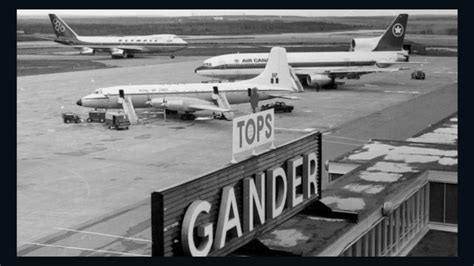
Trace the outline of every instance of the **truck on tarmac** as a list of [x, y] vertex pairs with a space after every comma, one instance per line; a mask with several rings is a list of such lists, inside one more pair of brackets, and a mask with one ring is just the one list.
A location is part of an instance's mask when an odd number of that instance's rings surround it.
[[130, 125], [130, 122], [128, 117], [125, 113], [115, 112], [107, 112], [105, 116], [105, 125], [110, 129], [114, 129], [118, 130], [123, 129], [128, 129]]
[[76, 114], [72, 112], [65, 112], [61, 114], [63, 115], [62, 116], [64, 123], [73, 123], [71, 122], [77, 123], [81, 123], [81, 118]]
[[86, 121], [89, 123], [94, 122], [104, 123], [105, 121], [105, 116], [106, 112], [105, 110], [99, 111], [95, 110], [91, 110], [89, 113], [89, 116]]

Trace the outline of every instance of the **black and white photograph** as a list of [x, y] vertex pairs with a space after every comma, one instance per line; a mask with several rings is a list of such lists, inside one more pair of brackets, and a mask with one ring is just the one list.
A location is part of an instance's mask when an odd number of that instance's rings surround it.
[[461, 209], [458, 199], [458, 9], [16, 9], [16, 257], [409, 257], [459, 257], [458, 229]]

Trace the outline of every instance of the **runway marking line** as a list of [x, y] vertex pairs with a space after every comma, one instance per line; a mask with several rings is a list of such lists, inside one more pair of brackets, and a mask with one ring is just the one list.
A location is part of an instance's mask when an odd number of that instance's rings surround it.
[[104, 236], [110, 237], [119, 238], [136, 241], [151, 242], [152, 242], [151, 240], [136, 238], [125, 237], [116, 235], [107, 234], [95, 232], [88, 231], [82, 230], [77, 230], [64, 228], [56, 227], [54, 229], [65, 231], [69, 231], [72, 232], [90, 234]]
[[129, 256], [137, 256], [144, 257], [148, 257], [150, 256], [139, 254], [131, 253], [127, 253], [114, 251], [100, 250], [84, 248], [74, 247], [57, 245], [45, 244], [29, 242], [22, 242], [25, 244], [35, 245], [49, 247], [59, 248], [70, 249], [79, 250], [96, 252], [107, 253], [117, 254]]
[[383, 92], [388, 93], [393, 93], [408, 94], [419, 94], [419, 92], [417, 91], [398, 91], [386, 90]]
[[346, 145], [357, 146], [357, 147], [361, 146], [360, 144], [346, 143], [342, 142], [328, 141], [324, 141], [322, 142], [330, 143], [339, 144]]
[[276, 128], [275, 126], [275, 130], [288, 131], [303, 132], [309, 132], [317, 130], [318, 129], [313, 128], [299, 129], [283, 128]]
[[322, 134], [327, 137], [332, 137], [342, 139], [352, 140], [360, 142], [368, 142], [368, 140], [357, 139], [355, 138], [345, 137], [333, 135], [329, 135], [329, 134], [326, 135]]

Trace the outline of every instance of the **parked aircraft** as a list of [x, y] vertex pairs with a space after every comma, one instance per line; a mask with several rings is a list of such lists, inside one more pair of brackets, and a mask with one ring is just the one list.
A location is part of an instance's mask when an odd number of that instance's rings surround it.
[[153, 52], [158, 53], [172, 52], [181, 50], [187, 47], [187, 43], [183, 40], [175, 35], [163, 34], [140, 36], [78, 36], [64, 21], [54, 14], [49, 14], [52, 25], [57, 38], [53, 41], [66, 45], [72, 46], [77, 49], [80, 49], [80, 53], [84, 55], [93, 55], [97, 51], [110, 53], [113, 58], [132, 58], [137, 53], [149, 53]]
[[185, 113], [180, 117], [184, 120], [195, 118], [194, 112], [202, 110], [206, 110], [216, 112], [222, 112], [225, 118], [229, 120], [233, 118], [232, 110], [229, 104], [235, 104], [246, 103], [250, 101], [250, 91], [257, 87], [259, 99], [263, 100], [275, 98], [297, 99], [287, 94], [296, 91], [292, 89], [292, 83], [285, 48], [275, 47], [271, 49], [268, 61], [263, 72], [253, 79], [238, 82], [222, 83], [167, 84], [147, 85], [127, 85], [102, 88], [96, 89], [94, 93], [86, 96], [76, 102], [78, 105], [86, 107], [111, 109], [112, 108], [122, 108], [125, 101], [129, 101], [136, 108], [146, 108], [151, 107], [164, 108], [175, 112], [179, 111]]
[[[390, 72], [402, 70], [404, 68], [388, 68], [395, 64], [403, 64], [409, 61], [409, 56], [407, 51], [403, 50], [403, 42], [408, 18], [408, 14], [400, 14], [393, 21], [384, 33], [380, 37], [366, 38], [356, 38], [351, 41], [351, 51], [347, 52], [299, 52], [287, 53], [289, 64], [301, 83], [311, 86], [321, 87], [326, 85], [336, 88], [337, 84], [336, 79], [348, 78], [349, 79], [353, 78], [358, 79], [361, 75], [379, 72]], [[205, 60], [203, 64], [195, 69], [195, 73], [209, 77], [221, 79], [236, 80], [250, 78], [259, 74], [265, 65], [268, 57], [268, 53], [237, 53], [217, 56]]]

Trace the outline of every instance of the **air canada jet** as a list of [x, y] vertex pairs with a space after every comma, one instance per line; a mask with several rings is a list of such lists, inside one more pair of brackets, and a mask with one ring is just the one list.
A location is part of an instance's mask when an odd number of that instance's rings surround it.
[[288, 65], [285, 48], [275, 47], [271, 49], [268, 61], [263, 72], [256, 77], [246, 81], [223, 83], [200, 83], [178, 84], [136, 85], [127, 85], [102, 88], [96, 89], [94, 93], [86, 96], [77, 101], [77, 105], [91, 108], [118, 109], [124, 107], [124, 102], [128, 101], [136, 108], [146, 108], [151, 107], [164, 108], [167, 110], [184, 112], [181, 117], [184, 120], [195, 119], [194, 112], [204, 110], [215, 112], [221, 112], [227, 120], [232, 120], [233, 116], [232, 110], [229, 104], [235, 104], [248, 103], [250, 100], [249, 94], [252, 89], [257, 88], [259, 99], [264, 100], [274, 98], [297, 99], [287, 93], [298, 92], [292, 89], [292, 82]]
[[61, 44], [72, 46], [77, 49], [80, 49], [80, 54], [87, 55], [94, 55], [97, 51], [110, 53], [113, 58], [132, 58], [137, 53], [161, 53], [178, 51], [187, 47], [187, 43], [183, 40], [175, 35], [163, 34], [140, 36], [78, 36], [64, 21], [54, 14], [49, 14], [53, 29], [57, 37], [54, 41]]
[[[308, 86], [315, 86], [318, 88], [322, 86], [330, 86], [337, 89], [337, 84], [336, 79], [340, 79], [345, 78], [349, 79], [353, 78], [358, 79], [361, 75], [380, 72], [390, 72], [402, 70], [405, 68], [389, 67], [395, 64], [406, 64], [409, 60], [408, 52], [403, 49], [403, 42], [408, 18], [408, 14], [400, 14], [394, 20], [385, 32], [381, 36], [370, 38], [357, 38], [352, 40], [350, 51], [346, 52], [295, 52], [287, 54], [289, 63], [294, 73], [302, 83]], [[221, 79], [236, 80], [250, 78], [259, 74], [265, 65], [268, 57], [268, 53], [238, 53], [217, 56], [205, 60], [203, 64], [194, 70], [196, 74]]]

